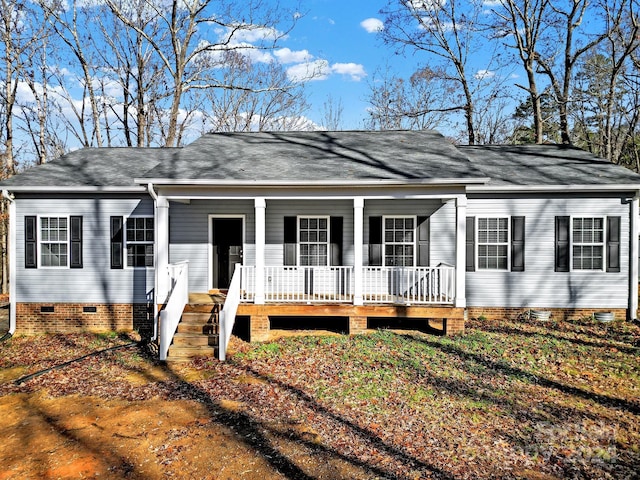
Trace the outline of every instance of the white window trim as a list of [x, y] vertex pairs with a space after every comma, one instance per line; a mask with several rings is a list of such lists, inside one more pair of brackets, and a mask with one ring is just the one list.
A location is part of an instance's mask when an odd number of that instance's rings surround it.
[[[123, 264], [125, 269], [136, 269], [141, 270], [154, 269], [156, 262], [156, 253], [157, 249], [156, 238], [156, 227], [157, 219], [152, 215], [133, 215], [129, 216], [123, 216]], [[154, 247], [153, 261], [153, 265], [149, 266], [130, 266], [128, 263], [128, 257], [127, 248], [129, 243], [127, 235], [127, 221], [130, 219], [136, 219], [138, 218], [145, 218], [143, 219], [152, 218], [154, 221], [154, 240], [142, 242], [138, 241], [133, 241], [131, 245], [150, 244]]]
[[[577, 215], [573, 216], [570, 216], [569, 239], [570, 272], [592, 273], [595, 272], [606, 272], [607, 250], [606, 251], [607, 243], [607, 217], [603, 215]], [[603, 238], [601, 243], [580, 243], [577, 245], [586, 246], [602, 246], [602, 268], [598, 269], [574, 269], [574, 256], [573, 249], [574, 245], [573, 234], [574, 219], [602, 219], [603, 225]]]
[[[326, 243], [327, 249], [327, 260], [326, 265], [318, 265], [321, 266], [330, 266], [331, 258], [331, 245], [330, 241], [331, 239], [330, 224], [331, 224], [329, 215], [297, 215], [296, 235], [297, 233], [296, 258], [297, 266], [301, 266], [301, 256], [300, 223], [300, 219], [326, 219], [327, 223], [327, 239]], [[306, 242], [306, 244], [314, 243], [319, 245], [326, 242]]]
[[[71, 233], [70, 230], [70, 216], [66, 215], [49, 214], [45, 215], [37, 215], [37, 220], [37, 269], [70, 269], [70, 253], [71, 255], [70, 246], [71, 243], [70, 238]], [[44, 243], [64, 243], [62, 242], [44, 242], [42, 239], [42, 226], [41, 219], [44, 218], [63, 218], [67, 220], [67, 238], [66, 242], [67, 248], [67, 264], [63, 266], [43, 266], [41, 261], [43, 252], [42, 245]]]
[[[475, 222], [475, 256], [476, 270], [486, 272], [511, 272], [511, 246], [512, 242], [511, 221], [511, 216], [499, 215], [477, 215]], [[479, 241], [479, 219], [507, 219], [507, 255], [506, 268], [484, 268], [480, 266], [479, 251], [480, 242]], [[504, 245], [505, 242], [494, 243], [490, 242], [483, 242], [483, 245]]]
[[[405, 219], [409, 218], [413, 219], [414, 228], [413, 229], [413, 261], [411, 267], [415, 267], [417, 262], [417, 242], [418, 228], [417, 215], [383, 215], [382, 218], [382, 265], [386, 267], [386, 244], [387, 246], [386, 237], [386, 229], [385, 227], [386, 219], [398, 219], [400, 218]], [[400, 243], [393, 242], [389, 245], [397, 245]], [[409, 242], [404, 242], [401, 244], [406, 244]]]

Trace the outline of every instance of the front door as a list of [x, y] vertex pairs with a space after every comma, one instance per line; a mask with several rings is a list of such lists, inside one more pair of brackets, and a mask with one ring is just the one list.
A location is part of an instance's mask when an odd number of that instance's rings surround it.
[[214, 289], [228, 289], [236, 264], [242, 264], [243, 246], [243, 218], [212, 218], [212, 244], [213, 258], [212, 273], [213, 271], [212, 285]]

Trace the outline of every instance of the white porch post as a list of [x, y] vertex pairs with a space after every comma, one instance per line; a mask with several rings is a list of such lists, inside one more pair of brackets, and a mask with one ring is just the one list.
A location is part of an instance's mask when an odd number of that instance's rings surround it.
[[466, 285], [465, 281], [466, 269], [466, 215], [467, 199], [466, 195], [461, 195], [456, 197], [456, 221], [457, 225], [456, 232], [456, 255], [455, 298], [455, 307], [462, 308], [466, 308]]
[[167, 297], [171, 288], [168, 268], [169, 264], [169, 203], [166, 197], [158, 195], [156, 202], [156, 240], [157, 250], [156, 257], [157, 261], [156, 268], [156, 279], [157, 291], [156, 296], [158, 304], [163, 304], [167, 301]]
[[363, 305], [363, 228], [364, 220], [363, 222], [364, 199], [361, 197], [357, 197], [353, 199], [354, 205], [354, 296], [353, 301], [354, 305]]
[[265, 274], [264, 270], [265, 264], [265, 252], [266, 222], [265, 218], [266, 202], [265, 198], [255, 198], [254, 202], [255, 210], [255, 291], [254, 304], [264, 304], [265, 300]]
[[630, 216], [630, 233], [631, 237], [630, 241], [629, 276], [629, 310], [628, 315], [631, 320], [637, 319], [638, 301], [638, 286], [639, 264], [638, 266], [640, 227], [640, 210], [639, 206], [640, 198], [640, 192], [636, 192], [636, 194], [631, 201]]

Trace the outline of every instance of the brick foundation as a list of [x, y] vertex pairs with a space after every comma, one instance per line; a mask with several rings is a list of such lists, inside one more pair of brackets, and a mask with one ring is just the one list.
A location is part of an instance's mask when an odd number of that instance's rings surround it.
[[268, 315], [250, 315], [250, 327], [249, 338], [250, 342], [260, 342], [269, 340], [270, 330], [270, 321]]
[[349, 334], [360, 334], [366, 332], [367, 328], [367, 317], [363, 316], [353, 316], [349, 318]]
[[613, 312], [616, 319], [627, 319], [627, 309], [586, 308], [577, 309], [538, 307], [525, 308], [507, 307], [468, 307], [467, 312], [468, 318], [478, 318], [483, 317], [488, 319], [497, 320], [508, 318], [509, 319], [515, 319], [522, 315], [528, 314], [530, 310], [543, 310], [551, 312], [551, 319], [558, 320], [574, 320], [591, 316], [596, 312]]
[[[138, 330], [143, 338], [149, 338], [153, 330], [153, 316], [148, 304], [102, 304], [88, 303], [84, 304], [56, 303], [16, 303], [16, 333], [26, 334], [43, 333], [75, 333], [83, 331], [127, 331]], [[90, 310], [96, 311], [84, 311], [86, 306]]]
[[444, 332], [446, 336], [453, 335], [459, 335], [464, 333], [465, 327], [465, 322], [464, 318], [449, 318], [444, 320]]

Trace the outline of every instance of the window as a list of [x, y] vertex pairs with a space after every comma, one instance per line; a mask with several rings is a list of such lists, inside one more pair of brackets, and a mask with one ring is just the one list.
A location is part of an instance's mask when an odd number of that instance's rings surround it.
[[604, 266], [604, 243], [605, 239], [604, 224], [604, 218], [600, 217], [589, 218], [588, 216], [583, 218], [573, 218], [572, 225], [572, 268], [575, 270], [602, 270]]
[[40, 217], [40, 265], [43, 267], [65, 267], [68, 265], [69, 245], [68, 217]]
[[153, 267], [154, 263], [154, 221], [153, 217], [131, 217], [126, 220], [126, 244], [127, 266], [132, 267]]
[[509, 263], [509, 219], [497, 217], [477, 218], [477, 247], [478, 269], [503, 270], [507, 270]]
[[329, 248], [329, 217], [299, 217], [299, 265], [304, 266], [325, 266], [329, 264], [329, 258], [328, 254]]
[[415, 266], [415, 229], [416, 217], [384, 217], [383, 229], [384, 249], [384, 266]]

